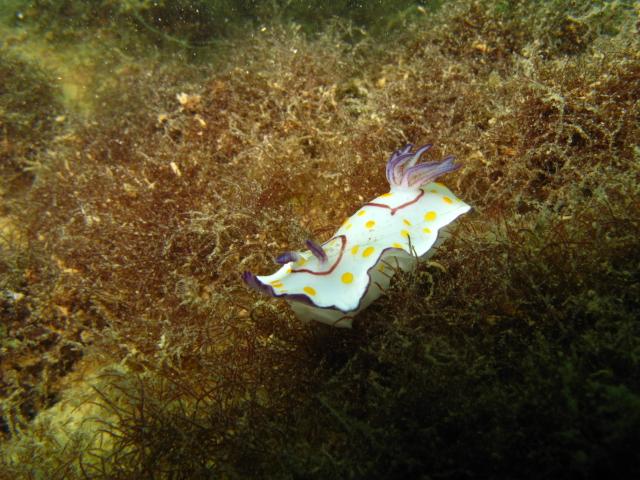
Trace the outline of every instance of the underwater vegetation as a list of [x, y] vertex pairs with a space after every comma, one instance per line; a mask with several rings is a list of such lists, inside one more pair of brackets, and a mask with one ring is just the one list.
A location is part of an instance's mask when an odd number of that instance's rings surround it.
[[[465, 0], [425, 5], [396, 2], [312, 25], [275, 3], [263, 13], [261, 2], [202, 2], [204, 15], [174, 13], [183, 2], [76, 2], [24, 1], [2, 26], [5, 40], [0, 51], [0, 195], [0, 478], [202, 479], [207, 478], [632, 478], [640, 475], [640, 248], [640, 8], [636, 2], [504, 1]], [[432, 159], [454, 154], [463, 167], [442, 178], [446, 186], [474, 208], [452, 225], [451, 237], [411, 272], [397, 272], [385, 293], [354, 319], [351, 331], [298, 320], [283, 301], [260, 296], [243, 285], [242, 271], [264, 271], [280, 253], [294, 251], [308, 239], [325, 242], [364, 202], [389, 190], [383, 171], [389, 153], [407, 143], [434, 143]], [[108, 69], [86, 69], [87, 105], [80, 113], [64, 94], [55, 65], [24, 53], [33, 45], [65, 51], [71, 39], [93, 45], [92, 39], [112, 45]], [[213, 12], [243, 8], [235, 24], [217, 30]], [[120, 22], [132, 9], [152, 28]], [[162, 8], [163, 25], [151, 23], [150, 13]], [[368, 33], [375, 12], [388, 12]]]
[[5, 180], [3, 187], [11, 186], [13, 177], [20, 177], [28, 163], [52, 138], [56, 130], [56, 124], [60, 122], [64, 111], [60, 101], [60, 93], [53, 83], [51, 75], [36, 65], [25, 61], [7, 51], [0, 50], [0, 171]]
[[133, 36], [134, 42], [122, 42], [129, 47], [134, 47], [135, 39], [142, 35], [148, 40], [165, 48], [175, 44], [187, 49], [203, 47], [219, 46], [222, 40], [231, 35], [245, 35], [263, 24], [294, 22], [307, 32], [315, 32], [334, 17], [350, 21], [359, 36], [365, 34], [364, 28], [375, 34], [382, 34], [390, 29], [400, 27], [406, 19], [419, 15], [442, 4], [442, 0], [431, 0], [416, 2], [412, 0], [377, 0], [373, 2], [364, 2], [353, 0], [338, 0], [331, 2], [311, 2], [304, 0], [141, 0], [88, 0], [83, 2], [72, 0], [34, 0], [28, 1], [12, 0], [12, 13], [16, 13], [13, 23], [33, 25], [61, 41], [74, 41], [84, 36], [87, 26], [101, 34], [115, 28], [122, 41]]

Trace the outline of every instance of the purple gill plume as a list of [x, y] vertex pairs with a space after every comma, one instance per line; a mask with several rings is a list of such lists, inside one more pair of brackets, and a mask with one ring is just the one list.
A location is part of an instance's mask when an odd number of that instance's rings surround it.
[[442, 175], [457, 170], [462, 165], [454, 164], [454, 156], [449, 156], [440, 162], [435, 161], [416, 164], [421, 156], [432, 147], [432, 144], [427, 144], [418, 148], [415, 152], [411, 152], [413, 144], [407, 144], [403, 149], [396, 151], [387, 162], [386, 175], [389, 182], [392, 187], [398, 187], [406, 189], [414, 189], [419, 188], [423, 185], [432, 182]]

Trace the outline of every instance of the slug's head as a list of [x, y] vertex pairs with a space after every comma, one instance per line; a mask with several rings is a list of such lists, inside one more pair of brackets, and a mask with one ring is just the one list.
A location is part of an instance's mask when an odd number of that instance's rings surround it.
[[413, 145], [408, 143], [405, 147], [393, 153], [387, 163], [386, 172], [386, 176], [392, 190], [402, 189], [407, 190], [419, 189], [421, 186], [434, 181], [439, 177], [447, 173], [457, 170], [461, 165], [454, 164], [454, 156], [448, 156], [440, 162], [428, 162], [417, 164], [421, 156], [433, 146], [428, 144], [418, 148], [415, 152], [412, 152]]

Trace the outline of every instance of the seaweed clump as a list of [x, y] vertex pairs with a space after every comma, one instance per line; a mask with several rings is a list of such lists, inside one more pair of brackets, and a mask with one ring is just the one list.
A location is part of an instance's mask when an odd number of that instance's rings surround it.
[[[353, 33], [360, 37], [368, 34], [364, 28], [379, 36], [386, 35], [389, 30], [425, 13], [425, 7], [410, 0], [381, 0], [374, 2], [354, 2], [350, 0], [311, 3], [299, 0], [271, 1], [242, 0], [238, 1], [190, 0], [157, 1], [135, 0], [95, 0], [80, 2], [69, 0], [46, 0], [22, 1], [18, 0], [14, 6], [16, 23], [33, 25], [47, 34], [48, 38], [63, 42], [72, 41], [94, 35], [109, 36], [114, 32], [123, 39], [130, 39], [126, 46], [133, 48], [140, 44], [140, 36], [168, 50], [174, 47], [197, 50], [221, 45], [225, 39], [238, 37], [246, 34], [247, 29], [251, 30], [275, 23], [296, 23], [308, 33], [318, 33], [334, 20], [341, 19], [353, 24]], [[435, 8], [440, 1], [426, 3]]]
[[[215, 68], [194, 68], [178, 62], [126, 64], [98, 90], [94, 118], [60, 141], [35, 165], [33, 186], [11, 204], [10, 215], [25, 241], [3, 251], [3, 289], [16, 294], [2, 305], [17, 325], [2, 341], [6, 352], [26, 325], [57, 329], [81, 351], [52, 385], [57, 397], [37, 409], [56, 404], [32, 420], [19, 396], [49, 385], [42, 374], [29, 385], [4, 383], [2, 403], [7, 451], [2, 461], [6, 473], [80, 478], [209, 478], [213, 476], [288, 478], [556, 477], [591, 478], [637, 475], [640, 422], [638, 299], [640, 218], [638, 214], [640, 61], [636, 11], [620, 3], [596, 2], [589, 11], [565, 2], [496, 2], [468, 0], [413, 20], [383, 49], [364, 35], [354, 44], [348, 25], [337, 22], [315, 37], [302, 35], [303, 27], [273, 23], [232, 42], [233, 52]], [[279, 252], [298, 247], [305, 238], [327, 239], [340, 219], [385, 188], [382, 167], [389, 152], [403, 142], [434, 141], [442, 151], [456, 153], [466, 165], [450, 186], [475, 208], [433, 258], [412, 274], [398, 276], [387, 296], [357, 318], [352, 333], [298, 323], [281, 303], [257, 298], [240, 283], [241, 270], [262, 270]], [[64, 412], [71, 405], [84, 415], [75, 425]]]
[[[37, 65], [26, 61], [4, 49], [0, 49], [0, 174], [5, 177], [14, 177], [22, 173], [29, 162], [34, 160], [37, 155], [54, 136], [58, 129], [58, 125], [64, 118], [64, 109], [60, 100], [60, 93], [56, 87], [51, 75]], [[4, 182], [4, 187], [8, 188], [12, 182]]]
[[[321, 156], [312, 134], [322, 123], [329, 136], [350, 119], [336, 119], [335, 84], [342, 81], [336, 72], [348, 70], [340, 52], [313, 53], [313, 45], [295, 30], [275, 29], [260, 39], [240, 42], [246, 62], [202, 80], [202, 70], [170, 64], [129, 66], [113, 81], [102, 84], [94, 103], [100, 107], [88, 123], [57, 143], [56, 153], [35, 165], [37, 180], [26, 195], [12, 204], [15, 223], [25, 226], [30, 256], [16, 252], [22, 265], [23, 323], [49, 325], [53, 314], [64, 312], [63, 338], [71, 335], [86, 355], [73, 361], [74, 371], [63, 387], [93, 378], [95, 393], [76, 395], [84, 402], [99, 402], [106, 410], [99, 422], [115, 418], [103, 436], [71, 432], [66, 440], [78, 445], [69, 455], [50, 455], [63, 430], [30, 443], [24, 433], [32, 417], [21, 414], [19, 397], [7, 396], [3, 403], [8, 435], [15, 439], [9, 471], [19, 471], [22, 463], [38, 457], [41, 470], [76, 476], [83, 470], [96, 475], [129, 475], [133, 478], [177, 471], [202, 475], [220, 473], [249, 474], [248, 468], [268, 473], [275, 467], [257, 458], [267, 443], [276, 448], [277, 439], [267, 439], [268, 418], [280, 417], [304, 400], [316, 364], [306, 354], [308, 327], [279, 314], [274, 305], [254, 304], [238, 277], [238, 266], [247, 261], [265, 264], [272, 253], [255, 247], [266, 243], [266, 231], [280, 231], [282, 246], [292, 237], [302, 238], [307, 230], [324, 228], [331, 212], [317, 217], [305, 209], [309, 199], [319, 204], [322, 192], [307, 158]], [[300, 187], [279, 192], [271, 180], [284, 171]], [[98, 443], [116, 455], [113, 462], [93, 461]], [[166, 444], [177, 435], [190, 441], [167, 452]], [[11, 392], [33, 391], [25, 385], [14, 382], [7, 387]], [[113, 369], [113, 363], [125, 364], [127, 375]], [[179, 430], [189, 426], [198, 427], [190, 435]], [[290, 99], [289, 91], [300, 91], [299, 98]]]

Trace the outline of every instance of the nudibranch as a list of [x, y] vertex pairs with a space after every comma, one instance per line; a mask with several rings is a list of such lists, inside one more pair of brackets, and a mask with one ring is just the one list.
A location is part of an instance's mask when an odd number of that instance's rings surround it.
[[407, 272], [415, 267], [419, 259], [429, 257], [444, 238], [444, 228], [462, 214], [470, 210], [470, 206], [459, 199], [445, 186], [434, 181], [440, 176], [458, 169], [460, 165], [454, 163], [454, 157], [450, 156], [439, 162], [416, 163], [432, 145], [425, 145], [412, 152], [413, 145], [409, 144], [393, 153], [386, 166], [386, 175], [391, 190], [365, 204], [342, 224], [335, 234], [324, 243], [318, 244], [311, 240], [306, 241], [307, 251], [285, 252], [275, 260], [282, 267], [271, 275], [257, 276], [247, 271], [243, 273], [243, 280], [251, 287], [270, 296], [285, 298], [299, 318], [318, 321], [339, 327], [350, 327], [354, 316], [369, 305], [387, 289], [393, 274], [399, 269]]

